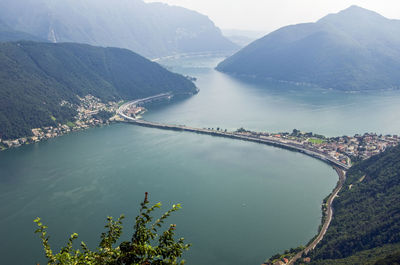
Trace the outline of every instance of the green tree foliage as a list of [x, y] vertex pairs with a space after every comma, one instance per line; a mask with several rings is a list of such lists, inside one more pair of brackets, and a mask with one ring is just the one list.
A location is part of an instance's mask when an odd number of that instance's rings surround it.
[[374, 264], [377, 265], [400, 265], [400, 251], [397, 252], [392, 254], [391, 254], [384, 258], [379, 260]]
[[[395, 244], [393, 245], [389, 244], [382, 247], [379, 247], [363, 251], [357, 252], [353, 255], [342, 259], [332, 259], [318, 260], [317, 262], [313, 262], [310, 264], [327, 265], [394, 265], [397, 263], [391, 263], [395, 257], [399, 257], [399, 254], [400, 244]], [[295, 264], [304, 264], [301, 259]]]
[[104, 120], [104, 121], [109, 119], [110, 118], [114, 115], [114, 113], [103, 110], [102, 110], [97, 113], [98, 114], [93, 114], [92, 117], [99, 120]]
[[90, 250], [84, 242], [81, 242], [81, 249], [73, 249], [73, 243], [78, 237], [77, 233], [72, 234], [67, 243], [58, 253], [54, 253], [49, 244], [49, 238], [46, 231], [47, 227], [42, 223], [40, 218], [33, 220], [38, 226], [37, 232], [40, 236], [49, 265], [57, 264], [64, 265], [74, 264], [103, 265], [174, 265], [186, 263], [181, 258], [184, 251], [189, 249], [190, 244], [185, 244], [183, 238], [179, 238], [176, 242], [174, 238], [176, 226], [172, 224], [163, 233], [158, 233], [167, 218], [174, 212], [181, 208], [180, 204], [173, 205], [171, 209], [165, 213], [158, 219], [153, 221], [152, 213], [157, 209], [161, 208], [161, 203], [157, 203], [150, 207], [146, 192], [145, 200], [141, 205], [139, 215], [135, 218], [134, 232], [130, 241], [125, 241], [115, 246], [121, 237], [123, 228], [122, 223], [124, 216], [122, 215], [115, 221], [112, 216], [107, 218], [106, 231], [101, 234], [101, 240], [99, 246], [96, 251]]
[[[333, 203], [334, 213], [334, 217], [328, 230], [324, 238], [310, 256], [315, 264], [326, 264], [323, 260], [333, 260], [344, 259], [350, 257], [354, 260], [360, 252], [382, 247], [392, 244], [400, 244], [400, 145], [388, 150], [381, 154], [372, 157], [355, 165], [348, 171], [346, 182], [338, 197]], [[368, 260], [372, 256], [363, 255], [358, 259], [362, 261], [362, 257]], [[400, 248], [399, 245], [397, 245], [397, 252]], [[361, 262], [359, 264], [365, 264]]]

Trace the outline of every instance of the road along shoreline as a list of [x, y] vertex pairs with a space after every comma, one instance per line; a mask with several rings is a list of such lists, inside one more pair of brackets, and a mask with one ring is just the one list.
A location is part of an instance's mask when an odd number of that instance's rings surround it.
[[292, 265], [305, 254], [306, 255], [316, 247], [318, 243], [322, 240], [328, 229], [333, 217], [333, 209], [332, 204], [335, 199], [342, 188], [344, 183], [346, 179], [346, 171], [335, 166], [334, 167], [339, 177], [338, 183], [335, 188], [328, 198], [324, 215], [325, 218], [321, 229], [316, 237], [305, 249], [301, 251], [291, 258], [287, 265]]

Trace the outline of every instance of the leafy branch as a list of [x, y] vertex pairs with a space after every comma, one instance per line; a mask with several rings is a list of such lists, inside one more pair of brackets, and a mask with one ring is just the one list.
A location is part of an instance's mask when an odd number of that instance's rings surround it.
[[149, 207], [148, 195], [146, 191], [145, 199], [141, 204], [139, 214], [135, 219], [134, 232], [131, 241], [124, 241], [120, 245], [115, 246], [122, 235], [124, 214], [116, 220], [112, 217], [107, 217], [106, 232], [101, 233], [101, 240], [96, 251], [91, 251], [84, 242], [81, 242], [80, 249], [73, 249], [73, 244], [79, 235], [75, 233], [70, 236], [66, 245], [58, 253], [54, 254], [49, 243], [49, 237], [47, 234], [47, 226], [44, 225], [39, 217], [34, 220], [38, 227], [36, 231], [40, 236], [47, 260], [49, 265], [57, 264], [66, 265], [78, 264], [99, 265], [107, 264], [112, 265], [183, 265], [185, 261], [180, 259], [184, 252], [190, 248], [190, 244], [185, 244], [184, 238], [174, 239], [176, 226], [172, 223], [167, 230], [159, 234], [158, 231], [163, 225], [166, 219], [174, 212], [181, 209], [181, 205], [177, 204], [153, 222], [154, 217], [152, 215], [154, 211], [161, 208], [161, 203], [157, 203]]

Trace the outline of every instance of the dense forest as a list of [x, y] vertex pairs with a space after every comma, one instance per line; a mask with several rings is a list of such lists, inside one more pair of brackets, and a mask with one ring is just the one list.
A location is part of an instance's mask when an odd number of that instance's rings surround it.
[[189, 94], [197, 92], [195, 85], [185, 77], [173, 73], [137, 54], [125, 49], [95, 47], [82, 44], [58, 44], [29, 42], [24, 41], [12, 43], [0, 43], [0, 139], [11, 139], [31, 135], [31, 128], [47, 126], [70, 121], [76, 113], [75, 109], [71, 108], [67, 105], [61, 106], [61, 101], [65, 100], [73, 104], [79, 103], [78, 96], [82, 97], [90, 94], [104, 101], [118, 101], [122, 99], [127, 100], [145, 97], [165, 92], [172, 92], [176, 94]]
[[383, 262], [399, 258], [400, 244], [400, 145], [388, 150], [381, 154], [372, 157], [355, 165], [348, 171], [346, 183], [333, 205], [334, 209], [334, 218], [324, 238], [311, 254], [312, 264], [376, 264], [389, 264]]

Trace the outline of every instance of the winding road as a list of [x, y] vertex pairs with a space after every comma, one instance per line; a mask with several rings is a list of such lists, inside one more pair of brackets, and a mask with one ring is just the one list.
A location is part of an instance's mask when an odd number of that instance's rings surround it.
[[333, 211], [332, 204], [334, 200], [335, 199], [342, 188], [346, 178], [346, 171], [343, 170], [337, 167], [334, 167], [337, 172], [339, 176], [339, 180], [337, 185], [336, 187], [329, 197], [327, 202], [326, 205], [327, 207], [325, 213], [325, 220], [321, 229], [318, 235], [311, 244], [310, 244], [302, 251], [296, 254], [287, 264], [287, 265], [291, 265], [295, 263], [303, 254], [307, 254], [317, 246], [317, 245], [323, 238], [326, 233], [329, 226], [331, 222], [333, 215]]

